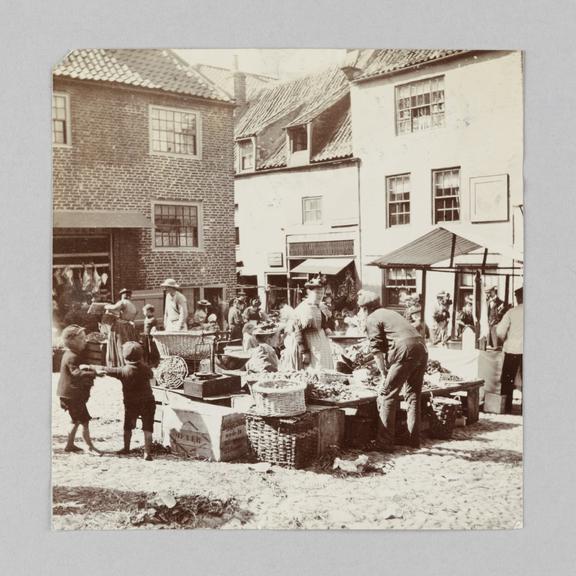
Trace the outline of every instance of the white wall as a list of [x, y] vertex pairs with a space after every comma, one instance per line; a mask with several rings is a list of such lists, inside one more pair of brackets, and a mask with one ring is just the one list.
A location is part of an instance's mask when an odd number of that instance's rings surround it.
[[[476, 231], [491, 239], [508, 244], [512, 244], [512, 218], [513, 206], [523, 202], [523, 122], [522, 61], [520, 52], [497, 52], [463, 58], [388, 77], [352, 85], [351, 96], [354, 155], [360, 157], [361, 231], [363, 273], [364, 285], [380, 291], [382, 270], [365, 265], [371, 260], [400, 246], [424, 232], [433, 224], [432, 203], [432, 170], [460, 166], [461, 221], [468, 224], [470, 219], [470, 178], [508, 173], [510, 185], [510, 217], [508, 222], [474, 225]], [[416, 80], [432, 77], [445, 74], [445, 125], [439, 128], [396, 136], [395, 121], [395, 86]], [[403, 173], [411, 173], [411, 224], [386, 229], [386, 202], [385, 177]], [[453, 276], [446, 274], [445, 289], [452, 291]], [[521, 247], [521, 236], [517, 235], [517, 246]]]
[[[348, 163], [343, 165], [317, 166], [299, 170], [287, 170], [236, 177], [235, 182], [235, 201], [238, 206], [235, 223], [240, 229], [240, 247], [237, 251], [237, 259], [243, 263], [242, 275], [258, 275], [258, 285], [265, 285], [265, 273], [286, 273], [287, 268], [286, 253], [286, 235], [304, 235], [316, 240], [329, 240], [332, 234], [341, 236], [343, 230], [350, 234], [350, 228], [332, 228], [336, 226], [358, 225], [359, 204], [358, 199], [358, 167], [354, 164]], [[322, 225], [302, 225], [302, 199], [309, 196], [322, 196]], [[270, 267], [268, 263], [268, 253], [283, 252], [283, 268]]]

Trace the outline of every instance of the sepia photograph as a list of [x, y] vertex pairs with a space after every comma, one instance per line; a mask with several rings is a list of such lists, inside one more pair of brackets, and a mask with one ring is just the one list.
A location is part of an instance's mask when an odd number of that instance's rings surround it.
[[400, 530], [510, 530], [523, 528], [524, 52], [515, 50], [360, 48], [236, 49], [81, 48], [72, 50], [52, 67], [52, 356], [52, 529], [57, 530], [193, 529]]

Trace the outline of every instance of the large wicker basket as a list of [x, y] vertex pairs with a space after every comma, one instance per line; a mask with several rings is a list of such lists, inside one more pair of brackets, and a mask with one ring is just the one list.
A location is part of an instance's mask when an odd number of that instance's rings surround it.
[[450, 439], [454, 430], [457, 413], [461, 404], [460, 400], [452, 398], [442, 397], [431, 397], [428, 411], [430, 428], [429, 433], [431, 437], [441, 439]]
[[306, 384], [299, 382], [288, 380], [271, 380], [269, 381], [261, 381], [254, 384], [251, 389], [255, 402], [255, 409], [257, 414], [261, 416], [279, 417], [286, 416], [293, 416], [302, 414], [306, 411], [305, 396]]
[[316, 456], [318, 439], [318, 420], [313, 414], [309, 412], [297, 417], [282, 418], [264, 417], [255, 413], [254, 409], [250, 409], [246, 414], [246, 426], [249, 443], [258, 460], [292, 468], [303, 468], [312, 462]]

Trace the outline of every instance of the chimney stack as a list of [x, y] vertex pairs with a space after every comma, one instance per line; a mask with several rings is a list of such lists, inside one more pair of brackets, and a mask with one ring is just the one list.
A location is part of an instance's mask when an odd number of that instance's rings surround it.
[[245, 73], [235, 70], [234, 75], [234, 97], [238, 106], [243, 106], [246, 102], [246, 77]]

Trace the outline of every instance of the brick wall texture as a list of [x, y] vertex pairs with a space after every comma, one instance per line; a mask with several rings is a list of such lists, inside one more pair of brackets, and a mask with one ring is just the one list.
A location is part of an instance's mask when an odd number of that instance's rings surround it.
[[[229, 293], [236, 285], [235, 263], [233, 155], [233, 107], [194, 98], [148, 90], [55, 78], [53, 90], [69, 94], [71, 115], [71, 144], [69, 148], [53, 147], [53, 206], [55, 210], [120, 210], [138, 211], [151, 219], [152, 201], [182, 201], [201, 202], [203, 214], [203, 251], [157, 251], [153, 249], [151, 229], [117, 229], [112, 231], [113, 257], [113, 278], [115, 293], [123, 286], [133, 289], [156, 289], [165, 278], [172, 277], [184, 286], [224, 285]], [[149, 104], [196, 110], [200, 113], [202, 126], [202, 156], [199, 160], [149, 154]], [[73, 231], [56, 229], [55, 233], [69, 233]]]

